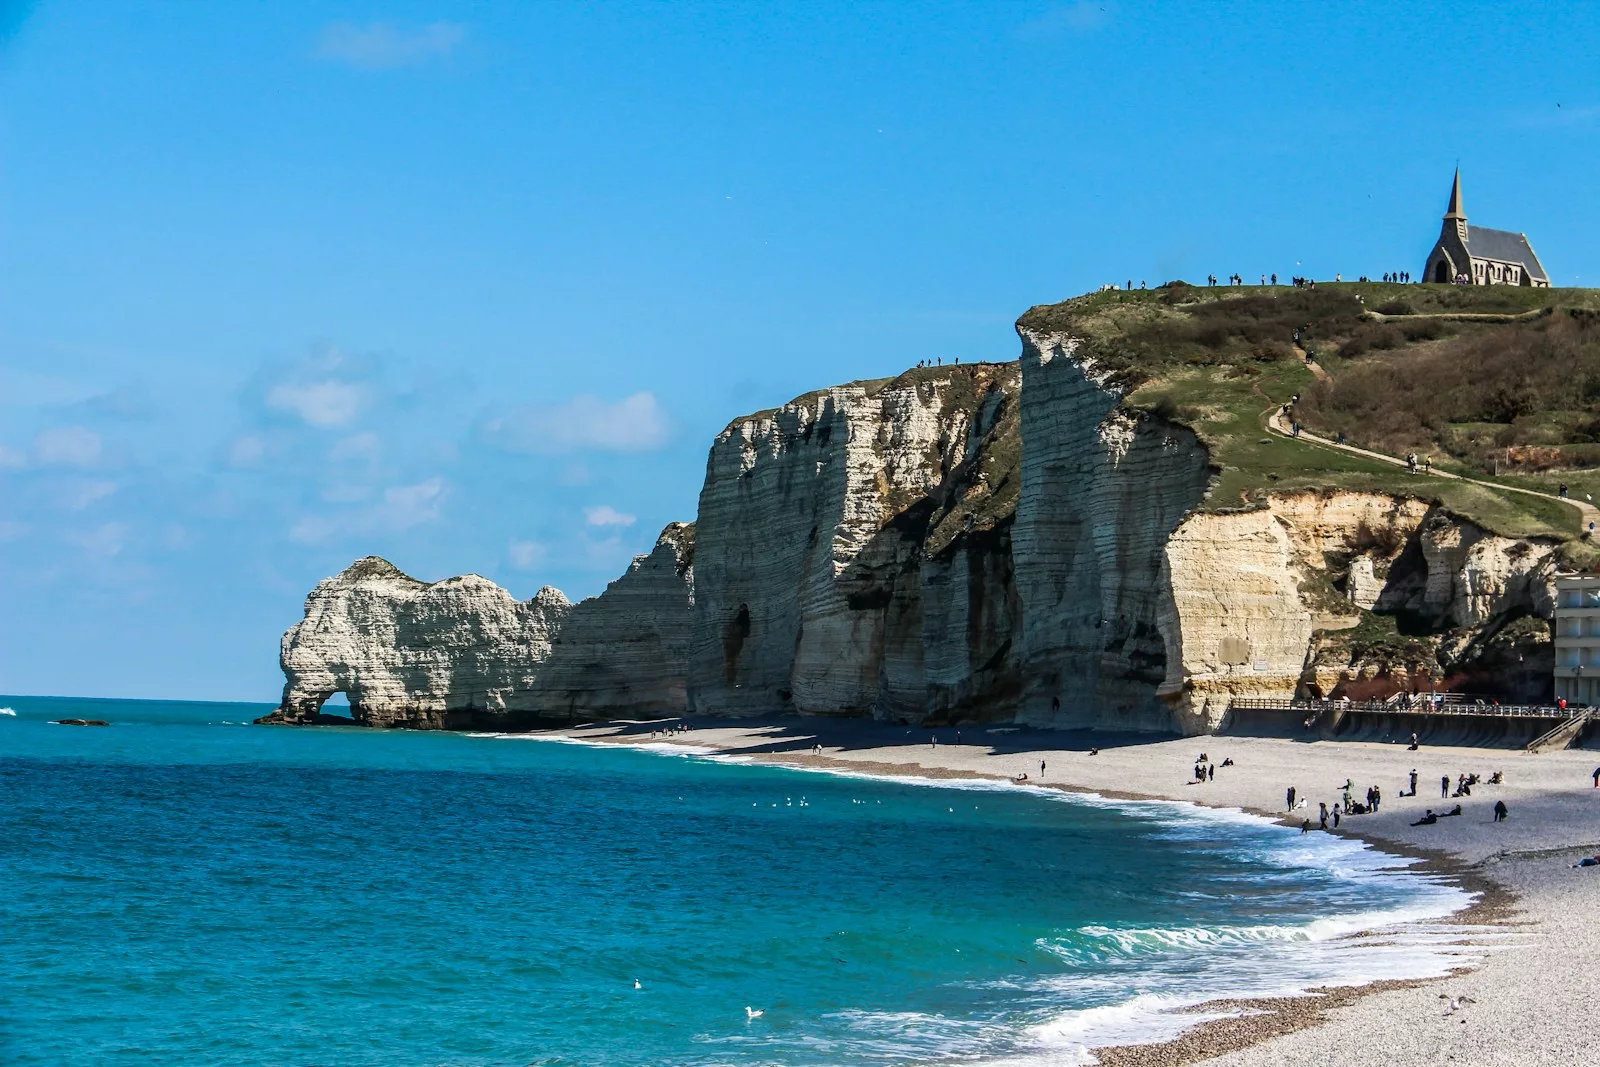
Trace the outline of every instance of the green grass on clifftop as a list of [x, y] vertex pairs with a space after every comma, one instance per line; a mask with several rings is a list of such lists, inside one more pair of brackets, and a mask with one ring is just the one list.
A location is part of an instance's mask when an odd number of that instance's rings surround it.
[[[1258, 505], [1269, 491], [1298, 488], [1370, 490], [1431, 500], [1502, 535], [1572, 538], [1579, 533], [1576, 510], [1558, 501], [1407, 472], [1379, 461], [1266, 432], [1266, 413], [1300, 395], [1295, 414], [1308, 429], [1389, 455], [1429, 454], [1441, 469], [1550, 492], [1560, 483], [1600, 498], [1600, 291], [1355, 283], [1319, 285], [1316, 290], [1287, 287], [1195, 287], [1175, 283], [1154, 290], [1102, 292], [1030, 310], [1018, 321], [1020, 329], [1079, 337], [1080, 353], [1131, 391], [1127, 402], [1193, 427], [1205, 441], [1220, 472], [1206, 504], [1215, 511]], [[1296, 327], [1326, 375], [1315, 375], [1293, 343]]]

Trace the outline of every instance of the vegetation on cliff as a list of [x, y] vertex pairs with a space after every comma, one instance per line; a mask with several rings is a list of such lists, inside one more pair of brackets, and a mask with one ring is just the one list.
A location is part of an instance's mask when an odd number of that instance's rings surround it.
[[1206, 505], [1215, 510], [1258, 505], [1267, 491], [1289, 488], [1336, 488], [1381, 491], [1433, 500], [1499, 534], [1572, 538], [1580, 532], [1576, 510], [1552, 499], [1408, 473], [1387, 463], [1266, 432], [1266, 415], [1298, 397], [1293, 416], [1308, 430], [1397, 457], [1411, 452], [1430, 457], [1436, 467], [1475, 478], [1552, 493], [1565, 482], [1575, 497], [1600, 494], [1600, 292], [1598, 290], [1349, 283], [1294, 287], [1196, 287], [1176, 282], [1152, 290], [1104, 291], [1028, 311], [1018, 327], [1081, 338], [1081, 355], [1130, 393], [1129, 404], [1193, 427], [1209, 447], [1219, 471]]

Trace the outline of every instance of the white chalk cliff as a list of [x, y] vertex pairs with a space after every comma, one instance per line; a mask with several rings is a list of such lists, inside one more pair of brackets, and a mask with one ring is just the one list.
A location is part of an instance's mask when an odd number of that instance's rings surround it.
[[[712, 443], [695, 524], [675, 524], [603, 594], [574, 606], [551, 588], [524, 602], [477, 575], [424, 584], [372, 556], [318, 585], [283, 642], [284, 700], [270, 721], [311, 722], [330, 693], [347, 692], [357, 721], [372, 725], [443, 728], [666, 714], [867, 716], [906, 722], [1007, 721], [1049, 727], [1202, 733], [1219, 728], [1236, 697], [1381, 691], [1412, 675], [1486, 677], [1514, 687], [1547, 685], [1549, 642], [1541, 621], [1552, 608], [1555, 542], [1498, 537], [1421, 500], [1370, 492], [1297, 490], [1268, 494], [1260, 507], [1219, 509], [1206, 496], [1215, 475], [1206, 446], [1186, 425], [1128, 405], [1122, 384], [1087, 358], [1073, 336], [1021, 329], [1021, 361], [914, 369], [894, 379], [831, 387], [732, 423]], [[1379, 616], [1404, 624], [1378, 633]]]

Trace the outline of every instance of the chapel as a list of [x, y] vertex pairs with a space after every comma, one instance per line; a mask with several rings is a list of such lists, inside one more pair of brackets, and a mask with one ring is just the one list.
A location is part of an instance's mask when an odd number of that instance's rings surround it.
[[1549, 288], [1550, 280], [1525, 234], [1469, 225], [1463, 208], [1460, 175], [1457, 167], [1440, 236], [1428, 258], [1422, 279], [1429, 282], [1483, 285], [1516, 285]]

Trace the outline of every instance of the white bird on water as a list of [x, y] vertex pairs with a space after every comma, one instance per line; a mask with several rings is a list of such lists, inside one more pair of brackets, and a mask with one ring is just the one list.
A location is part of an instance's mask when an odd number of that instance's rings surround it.
[[637, 979], [634, 980], [633, 987], [636, 990], [642, 990], [642, 983]]
[[745, 1008], [747, 1015], [747, 1022], [764, 1016], [764, 1010], [754, 1009], [747, 1005]]

